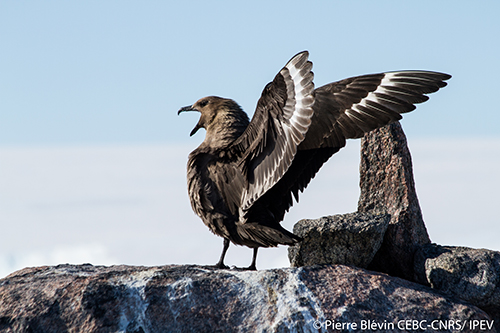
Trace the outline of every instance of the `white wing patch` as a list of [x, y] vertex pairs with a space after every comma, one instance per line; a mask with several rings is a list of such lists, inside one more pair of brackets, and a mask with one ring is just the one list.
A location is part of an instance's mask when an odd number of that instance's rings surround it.
[[[302, 142], [311, 122], [311, 118], [313, 114], [312, 105], [314, 100], [310, 93], [314, 90], [314, 84], [311, 82], [313, 77], [311, 72], [312, 64], [307, 62], [299, 68], [297, 62], [297, 57], [291, 60], [280, 73], [286, 80], [288, 97], [285, 105], [283, 111], [285, 115], [285, 119], [289, 119], [289, 124], [285, 123], [282, 124], [286, 134], [293, 135], [294, 143], [297, 145]], [[307, 58], [301, 60], [307, 61]]]
[[[378, 122], [382, 119], [393, 119], [398, 114], [411, 111], [415, 108], [411, 99], [417, 96], [414, 91], [436, 81], [431, 78], [425, 76], [426, 72], [422, 71], [401, 71], [399, 72], [393, 72], [385, 73], [380, 83], [375, 90], [368, 93], [366, 97], [362, 98], [358, 103], [354, 103], [349, 109], [345, 110], [345, 115], [362, 130], [367, 131], [372, 129], [370, 125]], [[427, 97], [420, 95], [425, 100]]]
[[388, 92], [387, 87], [394, 86], [394, 84], [391, 80], [392, 74], [386, 74], [379, 85], [375, 91], [369, 92], [367, 96], [358, 103], [352, 105], [350, 109], [346, 110], [346, 114], [351, 118], [360, 121], [358, 114], [361, 114], [375, 119], [377, 118], [365, 111], [363, 107], [368, 108], [373, 108], [380, 112], [385, 113], [387, 112], [383, 108], [377, 107], [377, 105], [384, 104], [388, 102], [391, 103], [391, 102], [377, 95]]
[[250, 208], [257, 199], [278, 182], [288, 169], [292, 162], [297, 150], [297, 146], [303, 141], [311, 123], [311, 118], [313, 114], [312, 106], [314, 99], [311, 94], [314, 89], [312, 67], [312, 63], [307, 61], [308, 53], [300, 53], [289, 61], [286, 65], [280, 72], [284, 79], [286, 85], [287, 99], [283, 108], [283, 119], [273, 119], [277, 134], [274, 150], [253, 170], [255, 178], [254, 183], [249, 186], [248, 190], [242, 193], [242, 204], [240, 210], [240, 218], [243, 219], [244, 212]]

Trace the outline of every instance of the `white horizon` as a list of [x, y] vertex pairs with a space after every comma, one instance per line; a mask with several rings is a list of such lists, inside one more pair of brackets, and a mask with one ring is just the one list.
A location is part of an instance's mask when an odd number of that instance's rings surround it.
[[[185, 183], [185, 165], [188, 153], [194, 148], [183, 144], [165, 144], [161, 145], [127, 145], [35, 147], [0, 147], [0, 220], [4, 236], [0, 248], [0, 278], [24, 267], [62, 264], [66, 263], [104, 265], [123, 264], [138, 265], [193, 264], [207, 265], [215, 263], [220, 255], [222, 239], [213, 235], [191, 211]], [[495, 169], [500, 155], [500, 139], [411, 139], [409, 144], [412, 155], [417, 193], [431, 241], [442, 245], [463, 246], [500, 250], [498, 238], [500, 227], [495, 219], [500, 179]], [[359, 193], [359, 140], [352, 141], [325, 165], [284, 219], [283, 226], [290, 231], [297, 220], [352, 212], [356, 210]], [[257, 264], [258, 269], [289, 266], [286, 246], [276, 249], [260, 249]], [[226, 260], [227, 265], [246, 266], [251, 262], [252, 250], [231, 245]]]

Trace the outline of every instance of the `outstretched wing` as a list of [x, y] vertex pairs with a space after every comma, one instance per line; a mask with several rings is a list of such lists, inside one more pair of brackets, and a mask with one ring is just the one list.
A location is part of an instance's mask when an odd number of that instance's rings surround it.
[[428, 100], [427, 94], [435, 92], [446, 85], [445, 80], [450, 79], [450, 75], [440, 73], [424, 71], [400, 71], [354, 77], [326, 85], [316, 89], [313, 94], [315, 98], [313, 106], [314, 114], [311, 120], [311, 124], [305, 138], [299, 146], [293, 163], [277, 184], [261, 197], [258, 203], [259, 207], [269, 209], [278, 221], [282, 220], [285, 213], [293, 205], [292, 194], [298, 202], [298, 193], [304, 189], [326, 161], [341, 148], [345, 146], [347, 138], [359, 138], [365, 133], [402, 118], [400, 114], [416, 109], [414, 105]]
[[314, 92], [315, 102], [313, 106], [314, 113], [309, 131], [299, 149], [312, 149], [322, 147], [343, 147], [347, 138], [361, 138], [365, 133], [402, 118], [401, 114], [415, 110], [415, 104], [424, 102], [428, 100], [427, 94], [435, 92], [446, 85], [445, 81], [452, 77], [447, 74], [425, 71], [399, 71], [376, 74], [366, 75], [351, 78], [328, 84], [318, 88]]
[[314, 100], [311, 94], [314, 89], [312, 67], [312, 63], [308, 61], [308, 52], [301, 52], [292, 58], [265, 88], [258, 102], [256, 110], [251, 122], [245, 131], [234, 144], [232, 148], [243, 153], [240, 164], [248, 181], [247, 185], [242, 194], [240, 207], [243, 214], [252, 206], [254, 202], [279, 181], [291, 165], [299, 145], [303, 141], [311, 123], [313, 112], [312, 105]]

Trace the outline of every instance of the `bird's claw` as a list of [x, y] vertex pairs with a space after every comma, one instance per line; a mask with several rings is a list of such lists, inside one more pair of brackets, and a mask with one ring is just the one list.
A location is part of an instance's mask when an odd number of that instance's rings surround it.
[[229, 269], [229, 266], [228, 266], [223, 263], [219, 263], [221, 262], [217, 263], [214, 265], [213, 266], [214, 268], [221, 269]]

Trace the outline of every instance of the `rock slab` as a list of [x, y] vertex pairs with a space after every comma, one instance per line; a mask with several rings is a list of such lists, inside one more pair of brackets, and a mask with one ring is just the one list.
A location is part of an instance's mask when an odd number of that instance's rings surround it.
[[288, 248], [289, 259], [292, 267], [310, 266], [317, 264], [336, 264], [351, 265], [363, 268], [367, 267], [380, 247], [391, 217], [387, 214], [376, 215], [365, 213], [350, 213], [341, 215], [328, 216], [313, 220], [305, 219], [300, 221], [294, 225], [293, 233], [303, 238], [302, 242]]
[[410, 151], [409, 151], [406, 138], [399, 121], [365, 134], [361, 142], [360, 181], [360, 197], [358, 203], [358, 212], [387, 213], [392, 216], [381, 247], [371, 264], [369, 268], [373, 270], [383, 272], [410, 280], [414, 279], [413, 264], [414, 254], [420, 245], [429, 244], [430, 240], [423, 220], [415, 188]]
[[335, 331], [348, 332], [356, 323], [356, 331], [368, 322], [384, 325], [383, 332], [399, 332], [408, 319], [430, 326], [433, 321], [445, 323], [478, 320], [491, 325], [491, 319], [482, 310], [461, 301], [449, 299], [427, 287], [401, 279], [348, 266], [320, 266], [253, 271], [221, 270], [200, 266], [183, 266], [141, 267], [123, 266], [101, 267], [89, 265], [61, 265], [53, 267], [28, 268], [14, 273], [0, 281], [0, 332], [127, 332], [131, 333], [162, 332], [328, 332], [335, 323], [345, 326]]
[[473, 304], [485, 310], [495, 321], [498, 329], [500, 329], [500, 252], [484, 249], [474, 249], [465, 247], [443, 246], [435, 244], [429, 244], [421, 247], [416, 253], [415, 264], [416, 280], [420, 283], [429, 285], [433, 288], [452, 296], [457, 297]]

